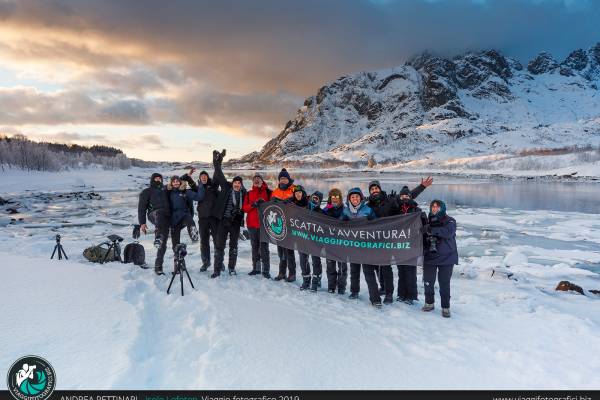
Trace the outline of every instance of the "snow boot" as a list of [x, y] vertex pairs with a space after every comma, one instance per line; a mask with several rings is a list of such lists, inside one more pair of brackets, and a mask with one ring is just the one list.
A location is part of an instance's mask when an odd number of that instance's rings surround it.
[[406, 300], [406, 298], [399, 296], [397, 296], [396, 300], [399, 302], [405, 302]]
[[344, 295], [345, 293], [345, 287], [338, 287], [338, 294], [340, 295]]
[[263, 278], [270, 279], [271, 279], [271, 276], [269, 272], [263, 272], [262, 274]]
[[404, 299], [403, 302], [408, 305], [413, 305], [415, 300], [411, 299]]
[[305, 290], [309, 289], [311, 283], [311, 279], [310, 275], [308, 276], [303, 276], [303, 282], [300, 288], [300, 290], [304, 291]]
[[445, 318], [450, 318], [451, 316], [450, 309], [448, 308], [442, 308], [442, 316]]
[[216, 270], [211, 276], [211, 280], [212, 279], [216, 278], [220, 276], [220, 270]]
[[163, 271], [162, 267], [155, 267], [155, 274], [160, 276], [161, 275], [165, 275], [165, 273]]
[[275, 281], [279, 281], [287, 279], [285, 275], [280, 273], [280, 274], [277, 275], [274, 279]]
[[162, 241], [160, 237], [156, 237], [153, 244], [156, 249], [159, 249], [161, 247]]
[[260, 274], [262, 272], [255, 270], [253, 270], [249, 272], [248, 275], [253, 276]]
[[381, 300], [376, 300], [371, 302], [372, 306], [374, 306], [376, 308], [380, 309], [382, 306]]
[[421, 310], [425, 312], [429, 312], [433, 310], [434, 310], [434, 304], [431, 304], [425, 303]]
[[310, 290], [313, 292], [319, 291], [318, 290], [319, 285], [320, 287], [321, 277], [320, 275], [319, 275], [313, 275], [312, 278]]
[[335, 288], [329, 288], [328, 291], [328, 293], [335, 294], [336, 290]]
[[287, 277], [286, 281], [292, 283], [290, 282], [295, 282], [296, 280], [296, 275], [294, 274], [292, 274]]
[[209, 264], [203, 264], [200, 269], [200, 272], [206, 272], [208, 268], [211, 265]]
[[357, 292], [352, 292], [349, 297], [349, 299], [358, 299], [359, 293]]
[[238, 274], [237, 273], [235, 269], [236, 268], [229, 268], [229, 274], [230, 276], [234, 276]]
[[383, 302], [385, 304], [392, 304], [393, 302], [393, 296], [391, 295], [385, 295]]

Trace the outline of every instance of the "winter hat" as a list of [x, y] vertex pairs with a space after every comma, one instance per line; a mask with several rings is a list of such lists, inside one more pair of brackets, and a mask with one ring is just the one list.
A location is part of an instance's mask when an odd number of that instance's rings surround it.
[[155, 178], [158, 177], [160, 177], [162, 181], [163, 177], [162, 174], [158, 173], [154, 173], [151, 175], [150, 182], [153, 183]]
[[323, 198], [323, 193], [319, 191], [314, 191], [316, 192], [312, 193], [310, 197], [311, 199], [316, 196], [319, 200], [318, 203], [320, 204], [322, 202]]
[[440, 218], [446, 215], [446, 206], [444, 202], [440, 200], [436, 199], [430, 203], [430, 215], [432, 215], [431, 209], [434, 204], [438, 204], [440, 207], [440, 211], [435, 215], [439, 218]]
[[306, 192], [302, 185], [296, 185], [294, 188], [293, 193], [300, 192], [304, 192], [302, 193], [306, 194]]
[[337, 196], [338, 197], [341, 199], [342, 198], [342, 194], [341, 190], [337, 189], [338, 188], [334, 188], [330, 190], [328, 194], [328, 203], [331, 203], [331, 199], [333, 196]]
[[264, 181], [263, 177], [258, 172], [254, 174], [253, 179], [257, 177], [263, 180]]
[[351, 195], [354, 194], [359, 194], [362, 201], [364, 198], [364, 196], [360, 188], [356, 187], [349, 190], [347, 196], [347, 201], [349, 201]]
[[369, 193], [373, 186], [377, 186], [381, 191], [382, 189], [380, 183], [378, 180], [374, 180], [369, 183], [368, 187]]
[[290, 184], [292, 181], [291, 176], [285, 168], [282, 168], [278, 176], [278, 180], [285, 177], [286, 178], [290, 181]]
[[243, 184], [243, 178], [240, 176], [236, 176], [232, 179], [232, 183], [238, 181]]
[[177, 180], [181, 181], [181, 179], [178, 175], [174, 175], [170, 177], [170, 182], [175, 181], [173, 180]]
[[408, 186], [403, 186], [399, 193], [399, 195], [406, 195], [411, 196], [411, 192]]
[[205, 175], [209, 178], [210, 178], [209, 174], [204, 170], [200, 172], [199, 176]]

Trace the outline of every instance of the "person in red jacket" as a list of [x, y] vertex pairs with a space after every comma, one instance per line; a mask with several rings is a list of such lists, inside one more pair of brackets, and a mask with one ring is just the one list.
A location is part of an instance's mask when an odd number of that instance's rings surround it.
[[251, 190], [247, 192], [243, 204], [243, 210], [247, 215], [246, 223], [250, 237], [252, 252], [252, 258], [253, 270], [247, 275], [256, 275], [261, 274], [261, 263], [262, 265], [262, 275], [266, 278], [270, 279], [270, 257], [269, 253], [268, 242], [260, 242], [260, 217], [258, 208], [261, 202], [270, 200], [272, 191], [270, 190], [260, 174], [256, 173], [253, 178], [253, 185]]

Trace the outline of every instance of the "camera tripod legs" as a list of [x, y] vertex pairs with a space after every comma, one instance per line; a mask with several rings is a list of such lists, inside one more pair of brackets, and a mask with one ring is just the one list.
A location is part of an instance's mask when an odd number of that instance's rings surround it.
[[61, 244], [59, 243], [60, 244], [56, 244], [52, 253], [51, 258], [52, 260], [56, 253], [57, 253], [58, 259], [62, 261], [63, 255], [65, 259], [68, 260], [68, 257]]
[[[170, 294], [170, 290], [176, 275], [180, 275], [181, 295], [184, 296], [184, 287], [183, 274], [180, 268], [179, 270], [178, 268], [177, 272], [172, 272], [172, 276], [169, 285], [168, 284], [167, 294]], [[192, 281], [187, 269], [183, 269], [190, 283], [191, 287], [195, 289], [195, 288]]]

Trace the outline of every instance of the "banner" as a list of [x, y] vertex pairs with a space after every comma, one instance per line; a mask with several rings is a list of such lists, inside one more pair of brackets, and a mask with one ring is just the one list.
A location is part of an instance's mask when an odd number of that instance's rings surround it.
[[380, 265], [422, 265], [422, 248], [421, 219], [419, 213], [387, 217], [369, 221], [365, 218], [347, 221], [337, 220], [316, 212], [287, 203], [270, 201], [260, 204], [261, 241], [267, 242], [303, 253], [341, 262]]

